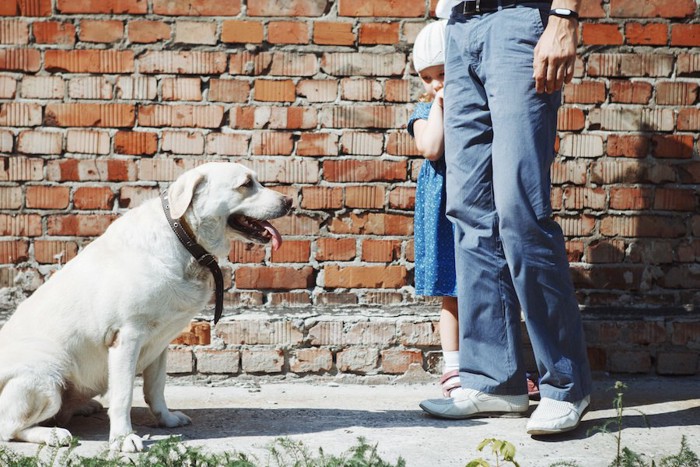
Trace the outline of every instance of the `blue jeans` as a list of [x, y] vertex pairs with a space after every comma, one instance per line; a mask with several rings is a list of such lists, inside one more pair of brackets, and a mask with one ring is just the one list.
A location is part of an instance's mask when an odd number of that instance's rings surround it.
[[501, 395], [527, 394], [521, 337], [521, 308], [541, 378], [540, 387], [542, 396], [558, 400], [578, 401], [591, 393], [591, 378], [579, 309], [570, 275], [561, 227], [551, 218], [550, 189], [550, 167], [554, 157], [557, 112], [561, 94], [536, 94], [533, 76], [533, 54], [546, 20], [537, 7], [543, 4], [527, 4], [467, 18], [454, 10], [446, 31], [445, 152], [447, 167], [447, 215], [455, 226], [455, 237], [460, 335], [460, 374], [463, 387]]

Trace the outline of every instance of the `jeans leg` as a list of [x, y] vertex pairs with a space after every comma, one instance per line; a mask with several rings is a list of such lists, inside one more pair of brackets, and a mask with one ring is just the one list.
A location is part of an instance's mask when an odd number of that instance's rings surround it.
[[550, 190], [550, 169], [554, 154], [557, 112], [561, 94], [538, 94], [534, 91], [532, 62], [533, 50], [543, 26], [539, 10], [532, 8], [512, 8], [498, 13], [498, 30], [492, 29], [484, 48], [484, 74], [493, 123], [493, 139], [492, 148], [494, 200], [499, 221], [499, 230], [505, 255], [523, 312], [541, 377], [540, 389], [543, 397], [573, 401], [579, 400], [590, 393], [590, 374], [580, 315], [569, 270], [563, 234], [558, 224], [551, 219]]
[[481, 18], [475, 17], [465, 21], [451, 21], [447, 28], [445, 107], [445, 154], [447, 166], [447, 213], [455, 226], [455, 253], [459, 308], [460, 346], [460, 373], [463, 387], [470, 388], [496, 394], [526, 394], [525, 376], [520, 351], [520, 313], [503, 250], [499, 239], [498, 224], [493, 194], [493, 173], [491, 146], [493, 137], [491, 115], [484, 86], [479, 76], [479, 35]]

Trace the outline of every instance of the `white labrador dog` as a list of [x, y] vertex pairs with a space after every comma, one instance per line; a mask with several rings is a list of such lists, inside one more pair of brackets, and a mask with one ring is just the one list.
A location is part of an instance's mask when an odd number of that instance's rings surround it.
[[[160, 426], [175, 427], [189, 424], [191, 419], [182, 413], [169, 410], [164, 399], [166, 356], [168, 344], [208, 303], [212, 295], [212, 273], [198, 263], [179, 240], [167, 221], [161, 199], [152, 199], [126, 213], [22, 303], [0, 331], [0, 439], [64, 445], [72, 438], [69, 430], [36, 425], [46, 421], [62, 425], [75, 413], [88, 414], [103, 409], [94, 396], [109, 393], [110, 443], [112, 449], [133, 452], [143, 450], [142, 439], [133, 432], [130, 415], [135, 375], [143, 373], [145, 399]], [[170, 217], [186, 221], [199, 244], [216, 257], [226, 257], [232, 239], [279, 245], [282, 237], [267, 221], [287, 214], [292, 200], [260, 185], [254, 172], [237, 163], [207, 163], [186, 172], [169, 186]]]

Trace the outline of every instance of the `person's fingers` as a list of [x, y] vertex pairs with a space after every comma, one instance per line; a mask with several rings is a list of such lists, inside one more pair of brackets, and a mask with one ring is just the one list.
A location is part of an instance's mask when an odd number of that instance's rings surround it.
[[549, 62], [547, 67], [546, 74], [545, 91], [550, 94], [556, 90], [555, 86], [556, 84], [557, 71], [559, 67], [556, 63]]
[[567, 64], [566, 72], [564, 80], [564, 83], [569, 83], [573, 79], [575, 68], [575, 59], [570, 61]]
[[567, 70], [567, 64], [562, 62], [557, 68], [554, 86], [554, 91], [559, 91], [562, 87], [566, 76]]
[[535, 57], [533, 61], [533, 77], [535, 81], [535, 88], [537, 93], [541, 93], [545, 91], [546, 64], [546, 61], [540, 59], [537, 53], [537, 48], [535, 52]]

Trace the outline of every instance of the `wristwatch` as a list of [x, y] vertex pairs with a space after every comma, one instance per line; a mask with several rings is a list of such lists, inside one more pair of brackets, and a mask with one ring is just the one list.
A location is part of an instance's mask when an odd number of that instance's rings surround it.
[[552, 8], [549, 13], [550, 15], [568, 19], [574, 19], [578, 20], [579, 16], [578, 13], [570, 9], [562, 8]]

